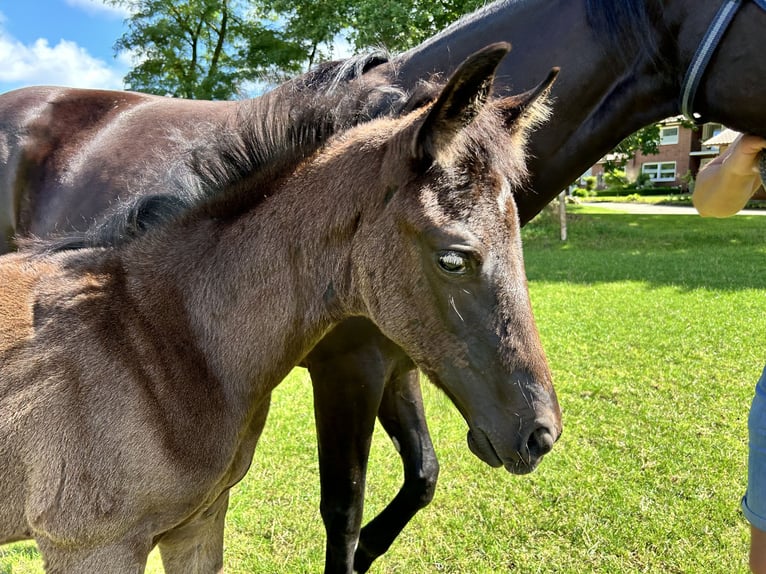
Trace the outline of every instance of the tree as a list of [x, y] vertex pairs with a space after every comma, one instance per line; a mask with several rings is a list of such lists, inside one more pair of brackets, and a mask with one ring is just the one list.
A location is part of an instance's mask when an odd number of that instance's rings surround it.
[[293, 73], [299, 70], [304, 55], [299, 45], [285, 37], [283, 33], [251, 5], [241, 0], [107, 0], [112, 4], [128, 7], [132, 14], [128, 20], [128, 31], [114, 44], [117, 51], [125, 50], [132, 53], [139, 63], [124, 77], [128, 88], [149, 93], [187, 98], [228, 99], [235, 95], [243, 82], [262, 79], [270, 74]]
[[349, 19], [351, 23], [350, 38], [357, 49], [372, 46], [382, 46], [393, 51], [405, 50], [418, 44], [440, 31], [463, 15], [472, 12], [485, 4], [485, 0], [401, 0], [394, 2], [375, 0], [364, 0], [354, 3], [350, 10]]
[[484, 0], [397, 0], [228, 0], [105, 0], [111, 4], [127, 7], [132, 14], [128, 20], [128, 31], [115, 44], [116, 51], [129, 51], [138, 62], [125, 78], [128, 89], [185, 98], [230, 99], [247, 81], [276, 82], [334, 56], [336, 44], [347, 43], [356, 51], [378, 46], [397, 52], [413, 46], [442, 29], [462, 15], [484, 4]]
[[299, 45], [305, 55], [304, 69], [308, 70], [316, 64], [331, 57], [335, 42], [341, 32], [350, 26], [349, 13], [352, 4], [350, 0], [272, 0], [264, 3], [270, 12], [271, 18], [284, 23], [284, 35]]
[[636, 153], [640, 152], [645, 155], [652, 155], [659, 152], [660, 132], [660, 124], [656, 123], [645, 127], [630, 135], [617, 145], [607, 157], [604, 161], [604, 168], [605, 172], [610, 173], [618, 171], [623, 171], [628, 161], [635, 157]]
[[375, 47], [382, 47], [392, 51], [401, 51], [420, 43], [463, 15], [485, 4], [485, 0], [400, 0], [393, 2], [386, 0], [272, 0], [266, 4], [277, 17], [285, 22], [285, 33], [292, 41], [299, 42], [308, 56], [307, 67], [332, 55], [335, 43], [339, 40], [347, 42], [357, 51]]

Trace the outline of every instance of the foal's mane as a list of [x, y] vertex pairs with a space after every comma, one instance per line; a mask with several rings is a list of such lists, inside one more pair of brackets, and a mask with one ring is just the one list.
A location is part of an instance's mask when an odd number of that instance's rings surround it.
[[[196, 207], [229, 201], [254, 206], [265, 197], [278, 177], [289, 172], [324, 145], [330, 136], [375, 118], [402, 114], [426, 104], [434, 94], [432, 85], [424, 82], [411, 94], [391, 84], [374, 83], [366, 80], [352, 82], [370, 68], [386, 61], [387, 56], [378, 51], [373, 53], [324, 64], [258, 98], [243, 102], [235, 117], [201, 127], [203, 144], [196, 144], [188, 150], [186, 165], [170, 188], [135, 197], [115, 207], [106, 217], [86, 231], [67, 234], [48, 240], [25, 241], [24, 244], [46, 253], [93, 247], [116, 247], [126, 244], [155, 227], [178, 217]], [[247, 194], [238, 188], [243, 182], [247, 183]], [[226, 193], [234, 189], [240, 193]]]

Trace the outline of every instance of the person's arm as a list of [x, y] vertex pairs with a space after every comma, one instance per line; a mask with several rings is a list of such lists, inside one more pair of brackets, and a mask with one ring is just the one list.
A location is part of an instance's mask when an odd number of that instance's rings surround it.
[[692, 197], [692, 202], [701, 216], [727, 217], [736, 213], [743, 208], [761, 184], [758, 166], [758, 153], [766, 147], [766, 139], [751, 135], [742, 135], [721, 155], [715, 159], [699, 172]]

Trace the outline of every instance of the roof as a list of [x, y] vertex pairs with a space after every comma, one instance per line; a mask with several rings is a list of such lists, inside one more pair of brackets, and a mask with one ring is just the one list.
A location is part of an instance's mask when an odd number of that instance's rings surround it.
[[684, 115], [679, 115], [675, 116], [672, 116], [664, 119], [659, 122], [662, 125], [667, 125], [678, 124], [682, 123], [684, 119]]
[[597, 163], [601, 164], [607, 162], [607, 161], [618, 162], [626, 161], [629, 157], [628, 154], [622, 153], [609, 153], [601, 158]]
[[716, 135], [702, 142], [702, 144], [708, 146], [729, 145], [733, 143], [736, 138], [740, 135], [740, 132], [727, 128]]

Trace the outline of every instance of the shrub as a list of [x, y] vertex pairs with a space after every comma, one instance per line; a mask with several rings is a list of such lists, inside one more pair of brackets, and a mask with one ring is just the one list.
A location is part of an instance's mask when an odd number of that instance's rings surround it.
[[575, 197], [585, 198], [590, 197], [596, 195], [596, 193], [594, 190], [590, 190], [586, 188], [579, 187], [574, 189], [570, 194]]
[[666, 186], [657, 187], [651, 186], [651, 187], [639, 189], [631, 185], [619, 188], [611, 188], [602, 192], [603, 195], [627, 196], [633, 194], [639, 194], [644, 196], [665, 195], [677, 195], [683, 192], [680, 188], [673, 186], [670, 187]]
[[626, 175], [624, 171], [620, 170], [613, 170], [611, 171], [606, 171], [604, 174], [604, 182], [607, 187], [611, 189], [616, 188], [622, 188], [628, 184], [628, 180]]
[[651, 189], [653, 186], [650, 174], [644, 173], [639, 173], [636, 178], [635, 182], [633, 184], [634, 189]]

